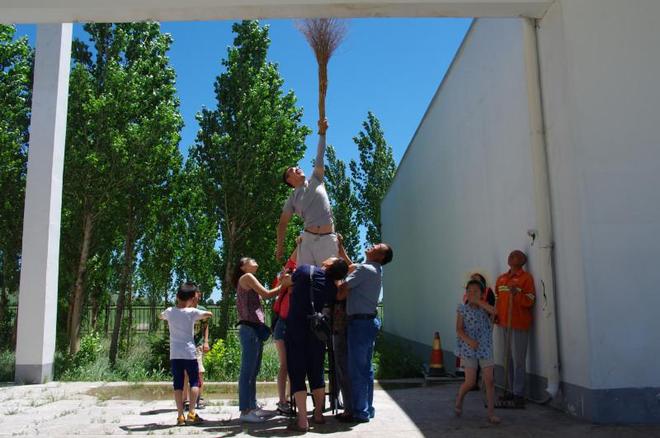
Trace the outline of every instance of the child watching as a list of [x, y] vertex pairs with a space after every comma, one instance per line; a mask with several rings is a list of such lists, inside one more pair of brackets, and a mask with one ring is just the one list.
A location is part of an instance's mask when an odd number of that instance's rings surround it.
[[494, 366], [492, 342], [492, 324], [489, 314], [493, 315], [497, 312], [494, 307], [481, 299], [483, 291], [483, 284], [477, 280], [471, 280], [466, 284], [467, 303], [459, 305], [457, 311], [456, 329], [457, 335], [457, 346], [456, 355], [460, 357], [462, 365], [465, 371], [465, 380], [459, 389], [454, 408], [456, 416], [461, 416], [464, 397], [476, 383], [477, 369], [479, 365], [483, 372], [483, 378], [487, 393], [488, 421], [493, 424], [499, 424], [501, 420], [494, 414]]
[[[168, 321], [170, 337], [170, 357], [173, 380], [174, 396], [178, 413], [177, 426], [183, 426], [187, 424], [198, 424], [204, 421], [195, 413], [195, 406], [199, 392], [198, 365], [196, 357], [196, 348], [193, 336], [193, 328], [196, 321], [212, 317], [212, 313], [191, 307], [198, 287], [193, 283], [187, 282], [179, 286], [176, 307], [170, 307], [160, 314], [160, 319]], [[184, 373], [189, 376], [191, 398], [188, 416], [184, 417], [183, 397]]]

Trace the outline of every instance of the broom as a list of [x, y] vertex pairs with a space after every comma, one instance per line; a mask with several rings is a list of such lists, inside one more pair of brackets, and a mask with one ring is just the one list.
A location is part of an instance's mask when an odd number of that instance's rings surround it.
[[319, 95], [318, 99], [319, 121], [323, 122], [326, 118], [325, 103], [328, 84], [327, 68], [329, 60], [346, 35], [347, 29], [344, 21], [334, 18], [315, 18], [301, 20], [297, 23], [297, 27], [307, 40], [315, 55], [318, 65], [318, 79]]

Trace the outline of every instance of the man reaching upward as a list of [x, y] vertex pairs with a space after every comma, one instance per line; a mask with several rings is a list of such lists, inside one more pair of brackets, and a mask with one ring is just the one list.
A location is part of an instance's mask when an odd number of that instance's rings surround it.
[[328, 126], [327, 120], [320, 120], [318, 124], [319, 128], [319, 139], [312, 177], [307, 181], [303, 170], [299, 167], [288, 167], [283, 175], [283, 182], [294, 189], [283, 208], [277, 231], [276, 259], [281, 260], [283, 253], [283, 247], [287, 226], [293, 214], [301, 216], [304, 221], [304, 231], [302, 235], [302, 240], [298, 248], [297, 265], [309, 264], [319, 266], [328, 258], [338, 256], [338, 242], [335, 234], [333, 218], [330, 204], [323, 180], [324, 176], [324, 157], [326, 145], [326, 133]]

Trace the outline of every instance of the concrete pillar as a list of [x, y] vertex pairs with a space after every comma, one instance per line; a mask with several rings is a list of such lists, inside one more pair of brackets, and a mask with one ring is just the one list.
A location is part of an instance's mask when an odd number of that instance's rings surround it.
[[22, 249], [22, 265], [20, 281], [17, 336], [15, 381], [22, 383], [41, 383], [52, 379], [56, 329], [59, 247], [63, 172], [72, 32], [72, 23], [38, 25], [29, 149]]

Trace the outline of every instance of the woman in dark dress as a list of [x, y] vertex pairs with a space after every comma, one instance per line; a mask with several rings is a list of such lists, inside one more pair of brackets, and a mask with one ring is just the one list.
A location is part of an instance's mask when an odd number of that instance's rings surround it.
[[[321, 267], [306, 265], [299, 266], [290, 278], [294, 288], [291, 293], [289, 313], [287, 319], [287, 330], [285, 336], [288, 368], [291, 390], [294, 395], [298, 412], [296, 422], [291, 424], [289, 428], [296, 431], [307, 431], [309, 427], [306, 402], [307, 390], [304, 379], [307, 377], [315, 403], [315, 407], [312, 421], [318, 424], [324, 423], [323, 411], [325, 392], [325, 384], [323, 368], [325, 349], [324, 343], [318, 340], [309, 327], [309, 314], [328, 311], [336, 297], [337, 285], [348, 274], [348, 264], [342, 259], [332, 257], [324, 261]], [[312, 310], [312, 300], [315, 306]]]

